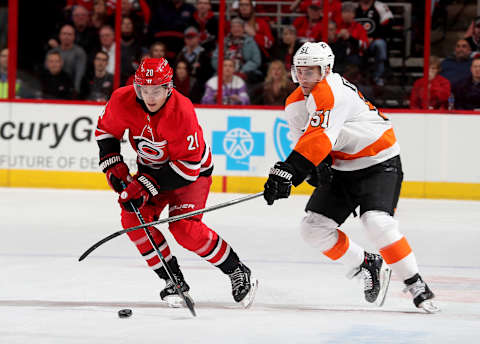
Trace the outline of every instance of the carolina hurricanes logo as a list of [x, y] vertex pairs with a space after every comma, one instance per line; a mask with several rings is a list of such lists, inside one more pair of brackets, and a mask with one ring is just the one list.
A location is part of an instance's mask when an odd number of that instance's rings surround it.
[[164, 164], [168, 160], [168, 156], [166, 152], [167, 141], [156, 142], [151, 127], [147, 124], [142, 130], [141, 134], [138, 136], [133, 136], [137, 149], [137, 153], [140, 163], [154, 167], [159, 167]]

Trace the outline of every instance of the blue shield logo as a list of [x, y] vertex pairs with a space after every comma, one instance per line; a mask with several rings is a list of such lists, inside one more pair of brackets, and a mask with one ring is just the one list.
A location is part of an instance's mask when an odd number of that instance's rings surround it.
[[280, 160], [284, 161], [293, 149], [293, 142], [290, 136], [290, 132], [287, 121], [280, 118], [276, 118], [274, 125], [274, 140], [275, 148]]
[[250, 156], [265, 156], [265, 133], [251, 131], [251, 117], [228, 117], [227, 124], [227, 131], [213, 131], [212, 138], [212, 154], [222, 155], [226, 155], [227, 159], [226, 170], [233, 170], [248, 171], [250, 168]]

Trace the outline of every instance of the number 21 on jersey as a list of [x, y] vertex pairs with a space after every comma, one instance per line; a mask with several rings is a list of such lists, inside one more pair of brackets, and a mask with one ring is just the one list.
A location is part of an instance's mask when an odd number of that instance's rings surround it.
[[188, 135], [187, 138], [188, 146], [188, 150], [194, 150], [198, 148], [199, 147], [198, 138], [197, 132], [195, 132], [194, 135]]

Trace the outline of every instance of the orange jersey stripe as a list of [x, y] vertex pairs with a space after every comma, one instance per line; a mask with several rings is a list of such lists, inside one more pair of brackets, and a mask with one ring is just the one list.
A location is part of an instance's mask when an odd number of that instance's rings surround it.
[[300, 101], [304, 101], [305, 99], [305, 97], [301, 88], [302, 87], [297, 87], [287, 98], [285, 104], [285, 106], [287, 106], [293, 103]]
[[380, 138], [357, 153], [353, 154], [350, 154], [337, 151], [332, 151], [332, 156], [334, 159], [349, 160], [353, 160], [359, 158], [370, 156], [375, 156], [380, 152], [392, 146], [396, 143], [396, 138], [392, 127], [384, 132]]
[[294, 150], [306, 158], [316, 166], [329, 154], [332, 149], [332, 144], [329, 138], [324, 132], [325, 129], [322, 126], [324, 119], [322, 113], [332, 109], [334, 105], [334, 96], [331, 88], [325, 79], [324, 79], [315, 86], [311, 92], [315, 101], [317, 111], [321, 119], [317, 124], [317, 126], [314, 126], [310, 123], [305, 133], [300, 138], [295, 147]]
[[340, 230], [337, 230], [338, 234], [339, 234], [337, 242], [332, 248], [328, 250], [323, 252], [323, 254], [333, 260], [336, 260], [340, 258], [345, 254], [349, 247], [349, 241], [348, 236], [344, 235], [346, 234]]
[[401, 260], [410, 254], [412, 250], [408, 242], [404, 236], [401, 239], [387, 246], [382, 248], [379, 250], [382, 256], [387, 264], [392, 264], [397, 262]]

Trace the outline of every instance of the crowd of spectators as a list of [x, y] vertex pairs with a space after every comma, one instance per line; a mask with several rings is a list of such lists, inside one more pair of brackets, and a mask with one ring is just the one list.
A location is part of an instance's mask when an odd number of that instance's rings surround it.
[[[282, 105], [294, 86], [289, 73], [294, 53], [305, 41], [321, 41], [324, 25], [328, 26], [327, 40], [336, 56], [335, 71], [361, 84], [366, 95], [373, 89], [384, 87], [388, 73], [389, 41], [392, 35], [393, 13], [385, 2], [374, 0], [342, 1], [338, 0], [292, 0], [290, 5], [281, 6], [281, 11], [286, 14], [279, 23], [277, 16], [271, 17], [264, 14], [276, 12], [275, 3], [256, 5], [253, 0], [236, 0], [227, 4], [228, 13], [222, 46], [217, 45], [219, 22], [212, 8], [211, 0], [55, 0], [63, 3], [61, 17], [65, 20], [58, 22], [56, 33], [44, 38], [44, 61], [37, 69], [39, 90], [30, 93], [37, 97], [49, 99], [80, 99], [98, 101], [108, 100], [113, 90], [115, 73], [120, 74], [120, 86], [132, 84], [134, 71], [143, 57], [165, 57], [175, 70], [174, 81], [176, 88], [195, 103], [215, 104], [217, 97], [217, 74], [219, 49], [223, 49], [224, 60], [222, 78], [224, 104]], [[478, 95], [478, 61], [475, 54], [480, 54], [480, 17], [476, 17], [464, 38], [457, 42], [452, 56], [441, 59], [432, 56], [429, 75], [416, 81], [410, 95], [410, 107], [415, 108], [480, 108], [480, 104], [473, 97]], [[0, 97], [4, 98], [7, 92], [4, 56], [9, 52], [3, 49], [0, 61]], [[120, 69], [115, 71], [115, 30], [120, 30]], [[121, 1], [121, 26], [115, 29], [115, 13], [117, 1]], [[323, 18], [324, 1], [329, 1], [329, 18]], [[423, 97], [423, 89], [430, 86], [428, 101]], [[17, 81], [17, 96], [21, 96], [22, 81]]]

